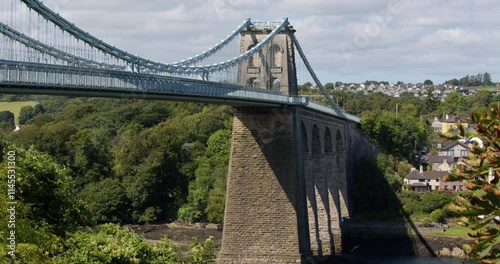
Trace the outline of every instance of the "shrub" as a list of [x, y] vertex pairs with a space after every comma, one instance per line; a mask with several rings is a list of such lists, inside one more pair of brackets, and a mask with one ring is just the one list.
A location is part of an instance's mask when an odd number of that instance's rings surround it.
[[134, 232], [129, 230], [123, 229], [119, 226], [114, 224], [106, 224], [94, 230], [80, 231], [74, 234], [66, 242], [65, 249], [63, 253], [56, 257], [56, 263], [80, 263], [83, 261], [86, 263], [148, 263], [152, 260], [153, 252], [152, 246], [146, 242], [144, 238], [141, 237]]
[[210, 236], [205, 242], [199, 243], [197, 239], [193, 238], [189, 247], [187, 263], [198, 264], [210, 264], [215, 263], [215, 256], [216, 258], [215, 249], [215, 241], [214, 237]]
[[421, 198], [422, 202], [422, 204], [423, 212], [428, 213], [430, 213], [438, 209], [442, 209], [446, 207], [453, 201], [453, 197], [451, 193], [447, 192], [433, 191], [423, 193]]
[[433, 211], [430, 215], [432, 221], [439, 223], [445, 223], [445, 218], [446, 216], [443, 210], [439, 209]]
[[434, 227], [434, 223], [431, 219], [427, 218], [426, 218], [422, 221], [421, 226], [424, 227]]

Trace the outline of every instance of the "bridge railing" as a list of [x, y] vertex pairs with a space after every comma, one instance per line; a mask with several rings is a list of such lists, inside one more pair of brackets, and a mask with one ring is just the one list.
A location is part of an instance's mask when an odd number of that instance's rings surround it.
[[88, 90], [128, 92], [156, 94], [181, 95], [196, 97], [208, 97], [224, 99], [230, 98], [251, 101], [259, 101], [280, 104], [299, 104], [304, 105], [308, 102], [307, 98], [286, 96], [277, 91], [247, 87], [224, 83], [210, 82], [200, 80], [126, 72], [103, 69], [97, 69], [23, 62], [13, 61], [0, 61], [0, 85], [14, 87], [35, 86], [47, 89]]
[[345, 119], [358, 123], [360, 123], [360, 118], [358, 117], [337, 109], [333, 109], [330, 107], [314, 102], [310, 101], [309, 103], [308, 101], [307, 107], [314, 110], [326, 113]]

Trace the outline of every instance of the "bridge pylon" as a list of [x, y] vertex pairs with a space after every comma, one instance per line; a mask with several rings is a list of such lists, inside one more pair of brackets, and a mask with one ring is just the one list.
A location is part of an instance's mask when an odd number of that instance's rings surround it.
[[[296, 69], [294, 49], [294, 45], [292, 37], [295, 31], [289, 24], [275, 36], [269, 44], [260, 51], [239, 65], [238, 72], [238, 83], [241, 85], [266, 89], [271, 90], [280, 91], [284, 94], [291, 95], [298, 95]], [[240, 53], [242, 54], [253, 48], [267, 36], [272, 30], [272, 28], [260, 27], [250, 27], [241, 32]]]

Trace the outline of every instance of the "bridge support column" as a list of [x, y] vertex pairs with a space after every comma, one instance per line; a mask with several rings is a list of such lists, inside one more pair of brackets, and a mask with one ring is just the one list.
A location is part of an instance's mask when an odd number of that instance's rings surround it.
[[252, 109], [236, 109], [233, 127], [232, 142], [229, 166], [222, 247], [219, 257], [219, 263], [300, 263], [310, 256], [307, 227], [307, 214], [305, 210], [305, 188], [299, 172], [301, 165], [297, 165], [299, 148], [294, 143], [298, 137], [296, 121], [298, 111], [286, 108]]

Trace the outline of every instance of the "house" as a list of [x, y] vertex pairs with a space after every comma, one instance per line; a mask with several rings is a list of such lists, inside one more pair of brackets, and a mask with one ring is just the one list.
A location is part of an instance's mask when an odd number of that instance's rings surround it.
[[438, 133], [442, 131], [442, 122], [437, 119], [439, 118], [435, 117], [433, 122], [432, 122], [431, 126], [434, 132]]
[[423, 167], [421, 166], [419, 171], [414, 168], [412, 168], [411, 172], [405, 177], [404, 181], [404, 185], [409, 187], [412, 190], [418, 192], [424, 192], [432, 190], [442, 190], [440, 185], [441, 183], [441, 178], [449, 173], [446, 171], [423, 171]]
[[439, 185], [439, 189], [445, 191], [464, 191], [467, 189], [465, 189], [463, 181], [453, 182], [447, 182], [441, 181]]
[[450, 116], [446, 115], [446, 119], [441, 121], [442, 125], [441, 129], [441, 133], [445, 134], [446, 133], [451, 130], [453, 130], [457, 128], [457, 121], [461, 120], [460, 121], [461, 125], [465, 128], [467, 128], [469, 126], [467, 121], [464, 119], [460, 117], [456, 116]]
[[455, 161], [453, 156], [428, 156], [426, 159], [427, 163], [432, 165], [431, 166], [431, 170], [434, 171], [443, 171], [450, 172]]
[[440, 151], [439, 152], [439, 156], [449, 156], [454, 157], [455, 162], [456, 160], [457, 162], [459, 158], [467, 156], [468, 152], [468, 147], [466, 143], [455, 140], [452, 140], [447, 142], [442, 146]]

